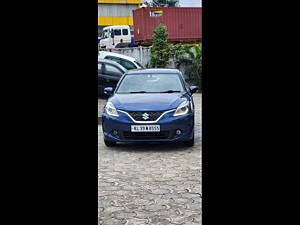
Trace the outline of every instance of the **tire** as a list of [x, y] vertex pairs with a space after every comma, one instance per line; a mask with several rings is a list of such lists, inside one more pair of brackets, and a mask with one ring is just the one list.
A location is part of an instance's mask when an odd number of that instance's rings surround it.
[[109, 141], [104, 139], [104, 142], [107, 147], [111, 147], [116, 146], [116, 142], [114, 141]]
[[189, 147], [193, 147], [194, 145], [194, 133], [192, 138], [193, 139], [191, 139], [188, 141], [184, 142], [184, 146]]

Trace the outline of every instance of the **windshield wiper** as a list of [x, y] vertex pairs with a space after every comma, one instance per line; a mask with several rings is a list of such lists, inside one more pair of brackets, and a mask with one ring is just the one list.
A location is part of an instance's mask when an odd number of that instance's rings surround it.
[[180, 92], [182, 91], [174, 90], [167, 90], [169, 91], [164, 91], [159, 93], [174, 93], [177, 92], [175, 93]]
[[145, 91], [135, 91], [133, 92], [129, 92], [132, 93], [148, 93]]

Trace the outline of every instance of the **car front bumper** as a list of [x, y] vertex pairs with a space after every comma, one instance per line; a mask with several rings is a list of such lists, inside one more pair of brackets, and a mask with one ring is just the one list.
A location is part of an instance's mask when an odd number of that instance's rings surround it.
[[[186, 141], [190, 140], [193, 136], [194, 128], [194, 114], [190, 113], [186, 115], [175, 117], [173, 117], [173, 112], [168, 113], [164, 116], [156, 123], [147, 123], [147, 125], [160, 125], [160, 132], [131, 132], [131, 125], [145, 125], [145, 123], [136, 123], [129, 118], [125, 113], [119, 112], [120, 117], [113, 117], [109, 115], [104, 112], [102, 115], [102, 126], [104, 137], [106, 140], [118, 142], [173, 142]], [[181, 134], [177, 135], [175, 130], [180, 130]], [[117, 134], [114, 134], [114, 131], [117, 131]]]

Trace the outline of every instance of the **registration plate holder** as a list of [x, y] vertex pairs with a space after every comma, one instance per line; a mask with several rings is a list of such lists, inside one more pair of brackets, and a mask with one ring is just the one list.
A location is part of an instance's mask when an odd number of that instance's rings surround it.
[[160, 125], [131, 125], [131, 132], [160, 132]]

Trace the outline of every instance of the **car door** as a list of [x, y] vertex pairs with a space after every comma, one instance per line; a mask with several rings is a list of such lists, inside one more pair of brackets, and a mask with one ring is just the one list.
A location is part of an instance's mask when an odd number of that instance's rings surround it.
[[98, 62], [98, 80], [97, 78], [98, 82], [98, 93], [99, 95], [103, 95], [104, 83], [105, 81], [103, 75], [103, 70], [104, 68], [103, 63]]
[[121, 77], [124, 73], [120, 68], [115, 65], [107, 63], [104, 63], [103, 74], [102, 76], [103, 80], [104, 88], [107, 87], [111, 87], [115, 88], [117, 84]]

